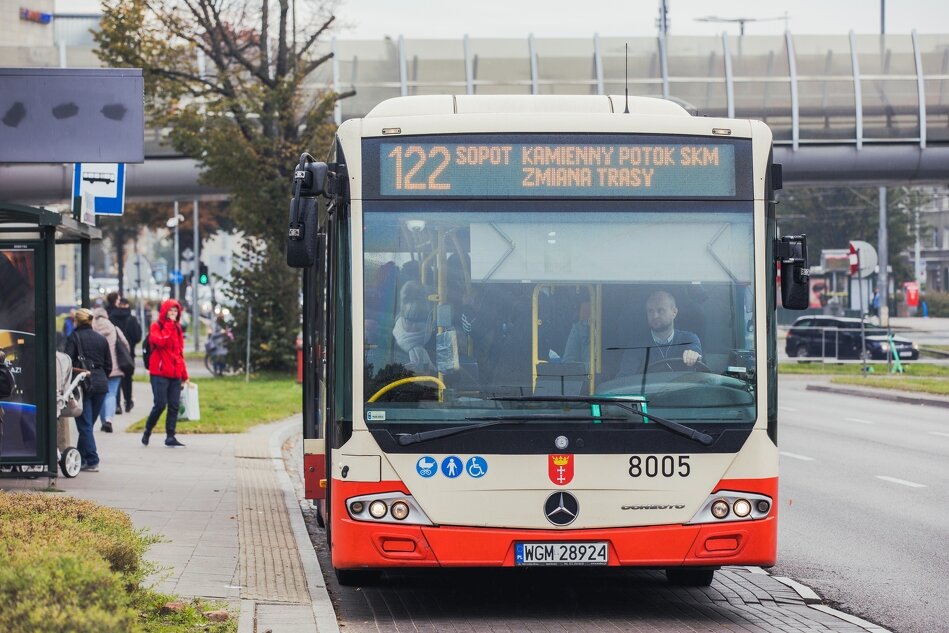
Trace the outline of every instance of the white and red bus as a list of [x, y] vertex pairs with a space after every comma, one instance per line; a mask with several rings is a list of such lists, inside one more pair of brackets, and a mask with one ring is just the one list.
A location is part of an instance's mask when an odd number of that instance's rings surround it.
[[785, 306], [807, 301], [804, 236], [776, 238], [773, 189], [780, 186], [780, 166], [772, 165], [772, 135], [761, 122], [695, 117], [668, 100], [635, 98], [606, 96], [445, 96], [395, 98], [340, 126], [327, 163], [300, 158], [290, 216], [288, 263], [304, 269], [305, 412], [304, 451], [307, 497], [318, 502], [337, 576], [342, 584], [359, 584], [385, 568], [592, 565], [663, 568], [672, 583], [707, 584], [721, 565], [771, 565], [775, 562], [778, 477], [775, 329], [775, 260], [783, 263]]

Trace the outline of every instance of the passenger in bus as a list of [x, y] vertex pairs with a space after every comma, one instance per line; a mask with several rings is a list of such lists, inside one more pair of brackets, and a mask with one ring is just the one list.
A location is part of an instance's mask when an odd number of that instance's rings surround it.
[[408, 369], [419, 375], [431, 375], [435, 370], [431, 357], [426, 347], [431, 339], [434, 329], [431, 305], [422, 286], [414, 281], [408, 281], [400, 289], [399, 313], [392, 331], [393, 337], [399, 349], [403, 352], [399, 361]]
[[637, 340], [625, 350], [621, 362], [618, 376], [658, 371], [674, 371], [694, 367], [702, 358], [701, 342], [696, 334], [675, 328], [675, 321], [678, 311], [675, 298], [667, 291], [656, 291], [649, 296], [646, 303], [646, 315], [650, 332], [642, 339]]

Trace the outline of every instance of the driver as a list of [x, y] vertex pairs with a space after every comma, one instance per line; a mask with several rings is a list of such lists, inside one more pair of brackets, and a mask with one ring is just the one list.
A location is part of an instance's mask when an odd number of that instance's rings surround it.
[[626, 350], [621, 360], [618, 376], [644, 373], [648, 370], [669, 371], [680, 362], [690, 368], [702, 359], [701, 343], [697, 335], [688, 331], [676, 329], [674, 324], [678, 311], [674, 297], [666, 291], [656, 291], [649, 296], [646, 303], [646, 314], [651, 334], [639, 345]]

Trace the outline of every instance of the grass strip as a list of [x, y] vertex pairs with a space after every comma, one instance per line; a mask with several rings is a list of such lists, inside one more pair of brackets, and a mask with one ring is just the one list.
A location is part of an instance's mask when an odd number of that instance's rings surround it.
[[[779, 373], [790, 375], [849, 375], [858, 376], [862, 374], [860, 363], [788, 362], [780, 362], [779, 367]], [[903, 362], [904, 376], [931, 377], [942, 377], [949, 378], [949, 365], [918, 362]], [[871, 374], [882, 375], [888, 375], [887, 363], [874, 362], [868, 364]]]
[[[302, 408], [302, 390], [293, 377], [283, 374], [254, 374], [248, 383], [243, 375], [212, 378], [197, 378], [192, 380], [199, 388], [199, 395], [201, 419], [197, 421], [178, 420], [177, 432], [187, 434], [228, 433], [240, 433], [255, 425], [281, 420], [300, 412]], [[147, 415], [129, 427], [126, 431], [139, 433], [143, 430]], [[158, 431], [163, 430], [164, 416], [158, 422]]]
[[890, 376], [869, 376], [865, 377], [853, 376], [838, 376], [831, 379], [832, 383], [884, 389], [905, 391], [945, 396], [949, 396], [949, 379], [929, 377], [914, 377], [894, 375]]

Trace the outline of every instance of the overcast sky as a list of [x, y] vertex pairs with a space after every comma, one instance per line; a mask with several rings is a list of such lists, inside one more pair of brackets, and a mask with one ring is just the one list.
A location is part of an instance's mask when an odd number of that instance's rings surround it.
[[[467, 34], [472, 37], [524, 37], [531, 33], [538, 37], [570, 37], [654, 35], [660, 0], [341, 0], [336, 14], [342, 24], [335, 35], [348, 39], [378, 39], [387, 35], [417, 38], [457, 38]], [[743, 0], [668, 0], [671, 34], [694, 35], [714, 35], [726, 31], [738, 34], [739, 24], [698, 22], [696, 18], [711, 16], [722, 18], [757, 18], [746, 23], [746, 35], [779, 34], [785, 30], [785, 13], [788, 27], [796, 34], [844, 34], [851, 30], [860, 33], [878, 33], [880, 28], [880, 0], [775, 0], [766, 2]], [[886, 32], [907, 34], [914, 28], [921, 33], [949, 33], [949, 0], [889, 0], [886, 4]], [[99, 4], [94, 0], [55, 0], [58, 12], [97, 12]]]

